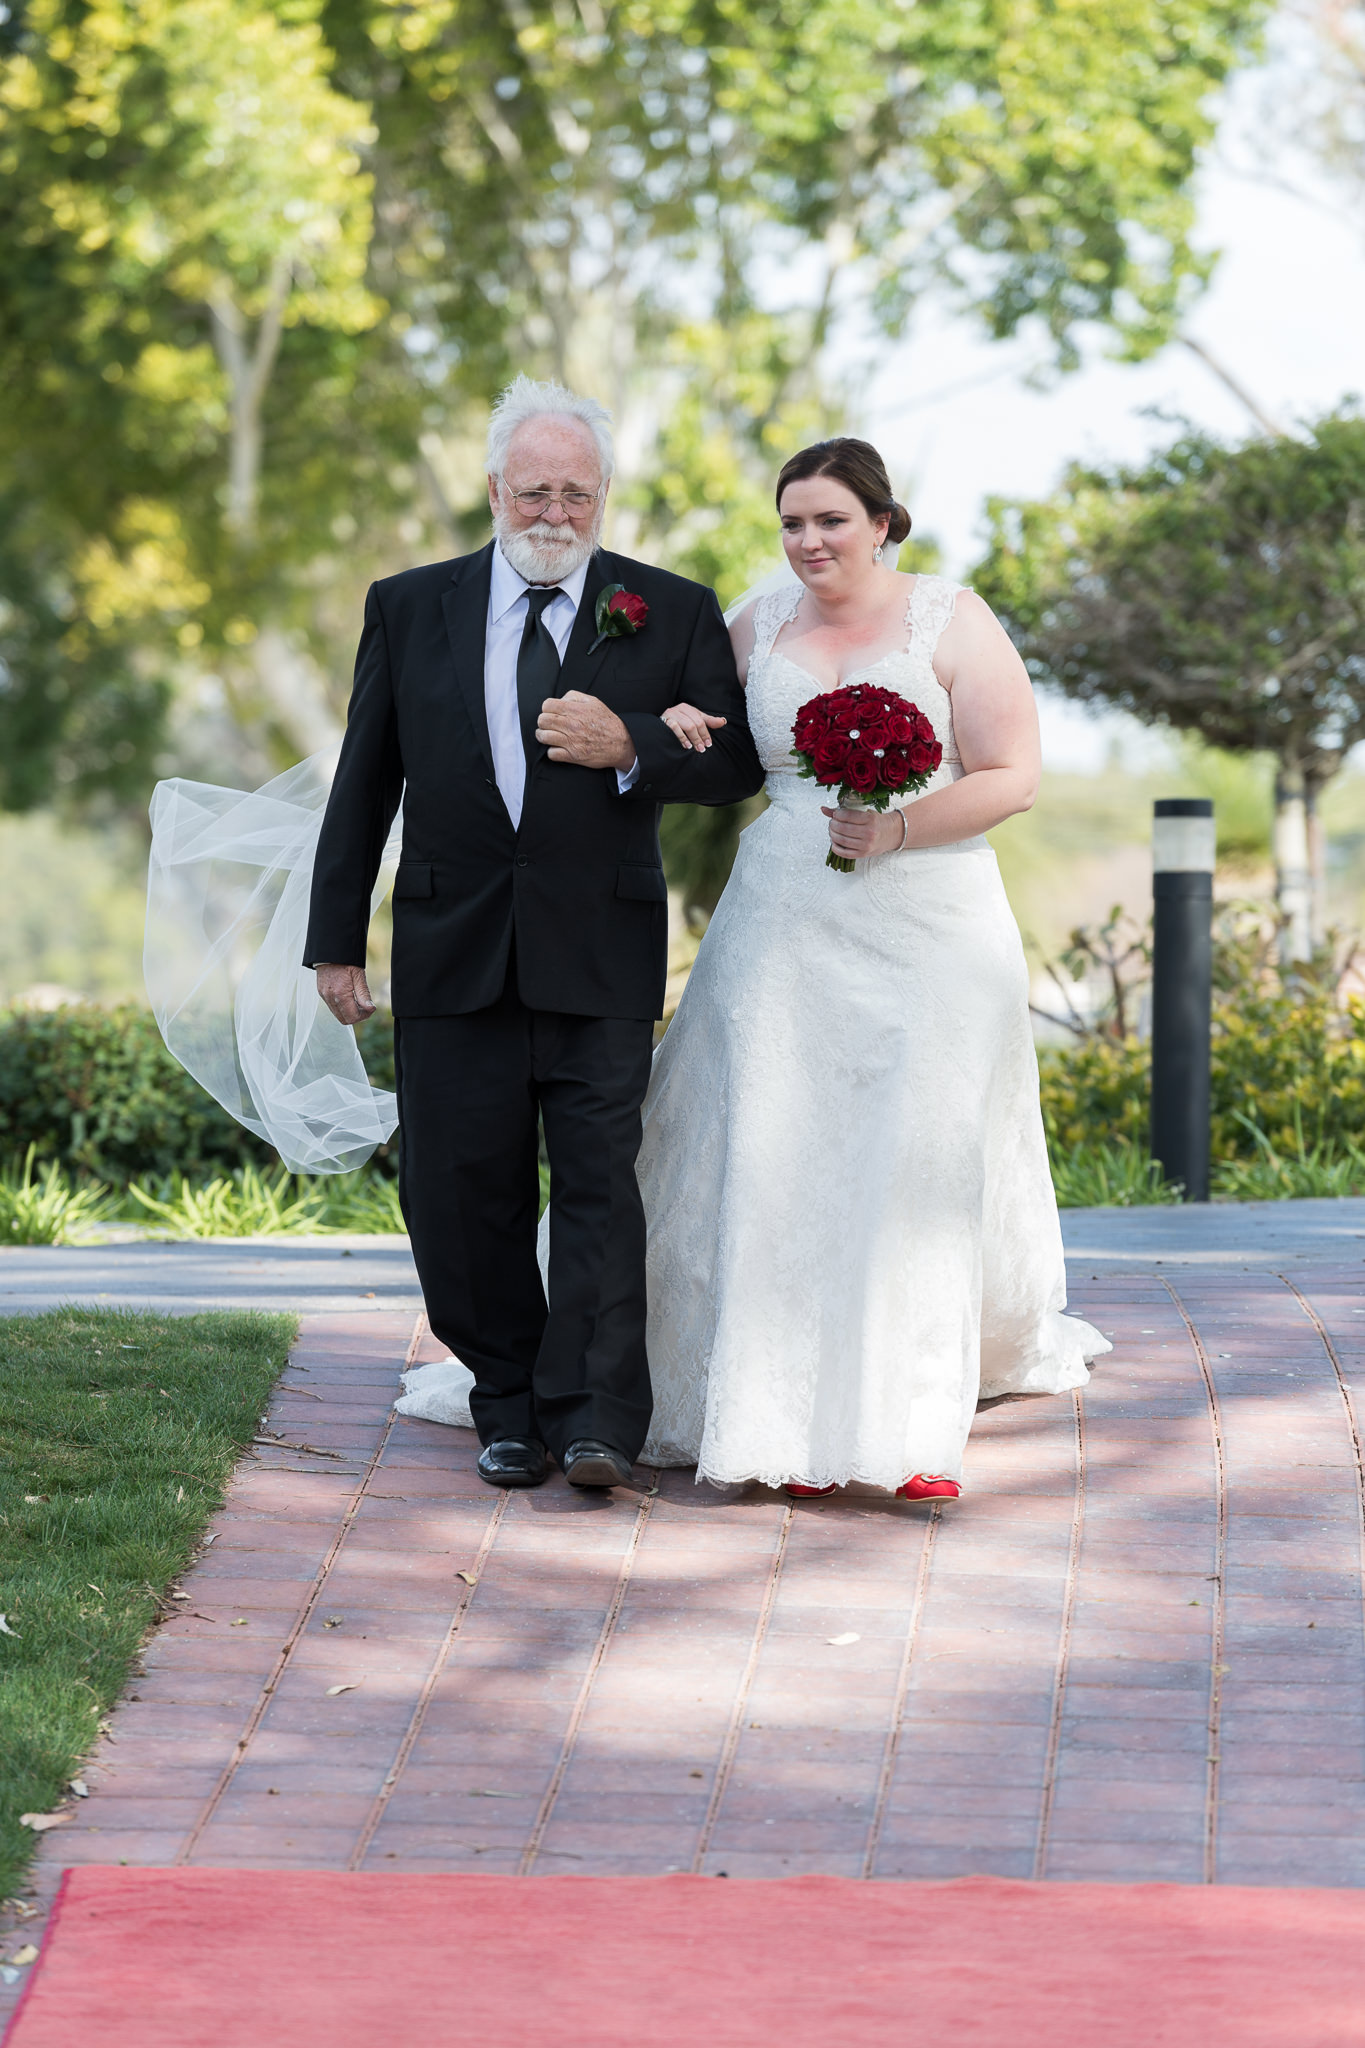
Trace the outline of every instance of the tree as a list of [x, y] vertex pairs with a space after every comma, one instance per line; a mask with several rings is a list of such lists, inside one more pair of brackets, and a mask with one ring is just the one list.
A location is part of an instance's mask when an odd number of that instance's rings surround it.
[[1072, 469], [1055, 497], [1033, 503], [991, 503], [991, 547], [975, 584], [998, 609], [1036, 679], [1081, 702], [1113, 704], [1148, 723], [1196, 732], [1213, 745], [1233, 752], [1268, 751], [1276, 762], [1274, 851], [1287, 958], [1307, 959], [1317, 934], [1316, 800], [1351, 748], [1365, 738], [1365, 418], [1347, 411], [1326, 417], [1299, 438], [1258, 439], [1230, 448], [1192, 431], [1141, 468]]
[[[309, 744], [289, 693], [286, 631], [344, 667], [327, 593], [409, 553], [433, 525], [450, 548], [484, 530], [471, 418], [513, 366], [549, 371], [598, 389], [617, 411], [623, 450], [617, 537], [738, 589], [772, 547], [766, 497], [774, 456], [847, 413], [875, 327], [894, 334], [931, 286], [955, 290], [998, 335], [1038, 322], [1065, 363], [1083, 323], [1105, 323], [1134, 354], [1158, 345], [1208, 269], [1189, 249], [1189, 181], [1228, 70], [1255, 45], [1263, 0], [469, 0], [26, 0], [0, 23], [0, 375], [25, 398], [0, 421], [0, 459], [11, 491], [0, 646], [11, 675], [0, 724], [37, 751], [4, 800], [34, 802], [55, 786], [94, 791], [108, 749], [81, 748], [68, 710], [95, 674], [106, 692], [131, 675], [150, 706], [209, 668], [280, 760]], [[157, 720], [149, 713], [134, 744], [143, 777]]]
[[369, 138], [366, 110], [334, 91], [315, 7], [299, 3], [276, 14], [246, 0], [31, 0], [0, 76], [0, 135], [5, 175], [0, 224], [6, 247], [0, 356], [7, 386], [25, 395], [0, 426], [8, 514], [0, 554], [7, 563], [8, 629], [0, 625], [10, 686], [0, 704], [0, 722], [29, 755], [4, 786], [6, 801], [35, 802], [59, 786], [80, 791], [95, 773], [95, 757], [84, 741], [82, 663], [102, 672], [112, 702], [121, 672], [135, 673], [121, 753], [132, 745], [143, 782], [159, 720], [133, 716], [135, 702], [170, 700], [178, 655], [200, 647], [239, 681], [282, 594], [283, 571], [328, 545], [326, 481], [341, 482], [334, 454], [288, 465], [289, 491], [262, 492], [266, 423], [297, 442], [308, 428], [346, 449], [344, 400], [355, 387], [355, 342], [384, 311], [365, 283], [370, 237], [370, 184], [357, 152]]
[[[994, 334], [1040, 322], [1064, 362], [1074, 361], [1078, 325], [1099, 321], [1118, 329], [1133, 354], [1159, 346], [1208, 269], [1188, 248], [1190, 174], [1212, 130], [1209, 98], [1253, 42], [1265, 10], [1258, 0], [1076, 0], [924, 0], [913, 8], [849, 0], [576, 0], [331, 0], [324, 17], [348, 91], [371, 104], [378, 133], [375, 280], [404, 314], [432, 393], [485, 392], [511, 367], [536, 367], [603, 392], [623, 426], [630, 473], [641, 474], [659, 443], [690, 507], [728, 466], [767, 482], [774, 444], [813, 416], [844, 413], [862, 367], [849, 359], [852, 331], [870, 312], [883, 333], [897, 333], [925, 289], [943, 283], [976, 306]], [[664, 552], [695, 544], [695, 520], [680, 534], [665, 491], [635, 506], [635, 530]], [[748, 523], [741, 517], [726, 569], [736, 588], [749, 578]], [[715, 378], [716, 358], [738, 343], [739, 374]], [[750, 411], [735, 431], [734, 386], [747, 383]]]

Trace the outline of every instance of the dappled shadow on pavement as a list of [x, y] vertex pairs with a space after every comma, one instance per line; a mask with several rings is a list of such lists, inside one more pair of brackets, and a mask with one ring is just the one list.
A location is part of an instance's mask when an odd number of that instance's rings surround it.
[[691, 1473], [639, 1471], [635, 1489], [585, 1497], [555, 1478], [538, 1493], [494, 1496], [476, 1479], [472, 1436], [390, 1414], [403, 1358], [438, 1354], [398, 1313], [311, 1318], [277, 1395], [270, 1425], [284, 1441], [241, 1469], [175, 1619], [159, 1631], [87, 1774], [92, 1796], [43, 1845], [40, 1886], [72, 1862], [481, 1871], [941, 1877], [973, 1872], [1044, 1878], [1337, 1885], [1365, 1884], [1362, 1504], [1356, 1423], [1365, 1393], [1365, 1268], [1291, 1273], [1142, 1272], [1084, 1280], [1073, 1305], [1115, 1340], [1084, 1396], [994, 1402], [977, 1416], [964, 1500], [936, 1513], [866, 1490], [795, 1508], [767, 1489], [695, 1486]]

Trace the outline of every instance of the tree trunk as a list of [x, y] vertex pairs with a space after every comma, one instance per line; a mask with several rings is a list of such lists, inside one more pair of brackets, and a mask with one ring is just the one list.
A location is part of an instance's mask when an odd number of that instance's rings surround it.
[[1278, 765], [1275, 783], [1275, 812], [1273, 832], [1277, 907], [1282, 923], [1280, 950], [1282, 963], [1287, 966], [1312, 959], [1315, 919], [1315, 896], [1309, 832], [1309, 795], [1301, 762], [1283, 759]]

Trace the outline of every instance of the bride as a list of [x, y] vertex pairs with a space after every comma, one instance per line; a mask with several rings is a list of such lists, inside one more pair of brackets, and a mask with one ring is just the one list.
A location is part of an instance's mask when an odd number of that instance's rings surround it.
[[[803, 449], [782, 468], [776, 493], [784, 550], [799, 582], [754, 601], [731, 626], [752, 732], [767, 772], [768, 810], [750, 826], [653, 1069], [638, 1171], [649, 1228], [649, 1353], [656, 1405], [644, 1462], [692, 1464], [711, 1482], [761, 1481], [804, 1497], [859, 1480], [915, 1500], [959, 1495], [964, 1448], [979, 1398], [1057, 1392], [1085, 1383], [1088, 1360], [1112, 1348], [1092, 1326], [1065, 1315], [1064, 1259], [1043, 1134], [1022, 947], [985, 832], [1033, 803], [1040, 771], [1037, 722], [1028, 674], [987, 604], [939, 576], [900, 574], [886, 559], [911, 526], [874, 448], [843, 437]], [[831, 809], [792, 757], [792, 719], [805, 700], [841, 684], [874, 680], [910, 699], [932, 720], [944, 757], [927, 789], [881, 813]], [[685, 704], [666, 714], [685, 745], [708, 745], [707, 719]], [[852, 875], [825, 866], [828, 847], [858, 862]]]

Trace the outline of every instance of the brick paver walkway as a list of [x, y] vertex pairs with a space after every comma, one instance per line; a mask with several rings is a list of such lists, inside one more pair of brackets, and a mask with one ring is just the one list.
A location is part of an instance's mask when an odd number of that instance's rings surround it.
[[1072, 1304], [1116, 1339], [1084, 1396], [1002, 1401], [978, 1417], [964, 1501], [938, 1513], [868, 1494], [794, 1507], [762, 1488], [711, 1490], [682, 1472], [640, 1473], [637, 1491], [576, 1495], [558, 1477], [531, 1494], [494, 1495], [476, 1479], [471, 1435], [393, 1417], [390, 1404], [404, 1358], [440, 1355], [407, 1314], [310, 1317], [271, 1410], [282, 1444], [242, 1467], [177, 1616], [159, 1631], [86, 1776], [92, 1795], [41, 1847], [39, 1897], [62, 1866], [86, 1861], [425, 1871], [802, 1873], [912, 1878], [988, 1872], [1020, 1878], [1365, 1885], [1365, 1522], [1360, 1433], [1365, 1405], [1365, 1264], [1335, 1270], [1138, 1272], [1079, 1279]]

